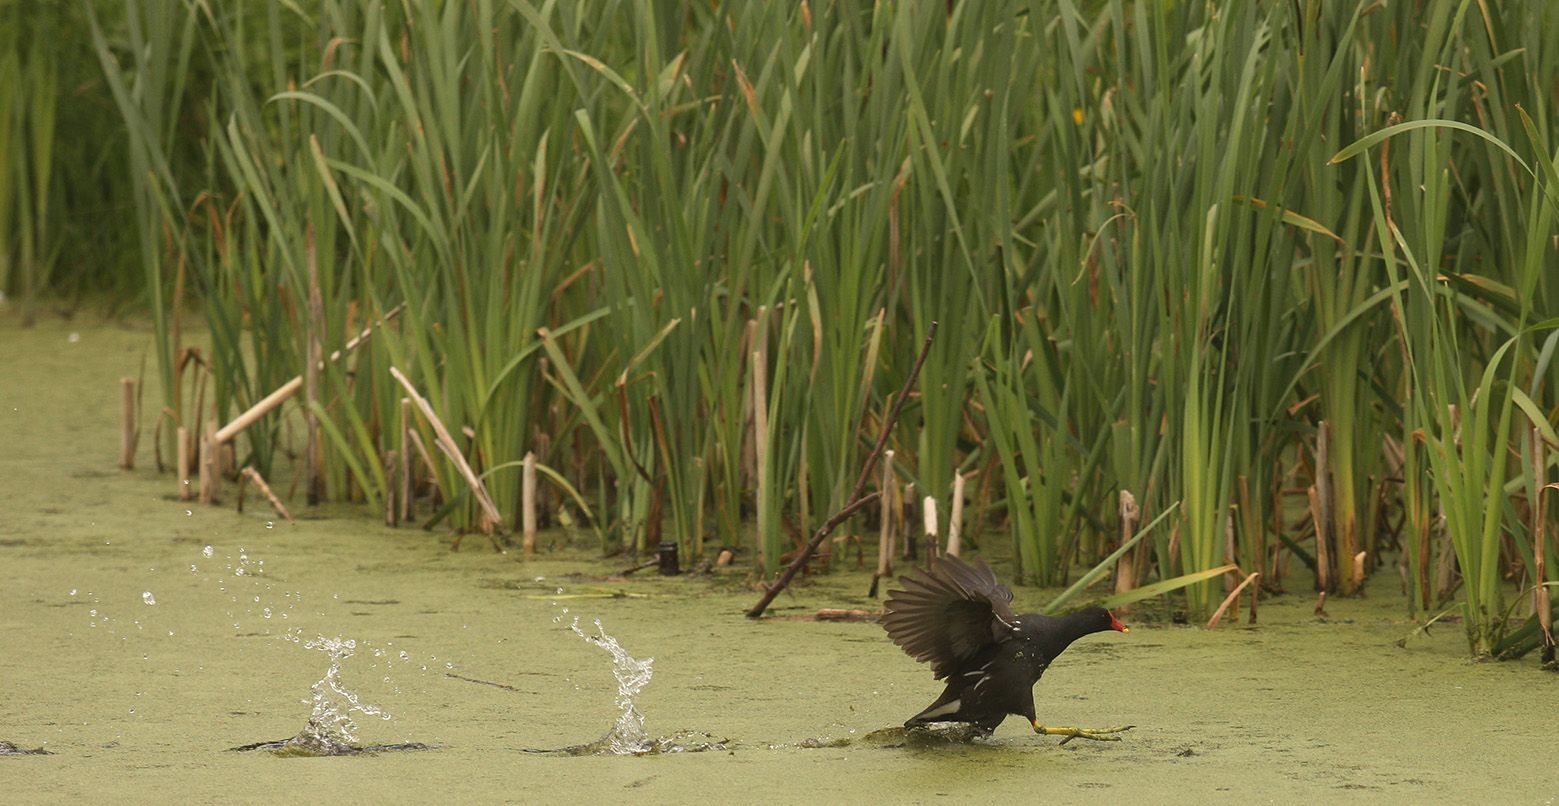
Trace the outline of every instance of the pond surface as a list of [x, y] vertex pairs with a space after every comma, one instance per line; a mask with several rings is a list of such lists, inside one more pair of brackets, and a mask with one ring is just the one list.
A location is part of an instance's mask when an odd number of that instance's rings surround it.
[[[50, 754], [0, 757], [5, 800], [152, 801], [562, 801], [615, 795], [634, 801], [913, 802], [1020, 799], [1071, 802], [1300, 802], [1352, 797], [1385, 802], [1472, 801], [1552, 804], [1557, 793], [1552, 745], [1556, 678], [1531, 662], [1472, 664], [1459, 625], [1395, 646], [1412, 628], [1390, 574], [1376, 577], [1367, 599], [1329, 601], [1324, 623], [1300, 595], [1262, 602], [1259, 625], [1227, 624], [1218, 630], [1137, 623], [1130, 634], [1095, 634], [1073, 645], [1035, 689], [1041, 722], [1089, 727], [1136, 724], [1120, 743], [1073, 742], [1063, 747], [1012, 718], [986, 744], [906, 746], [863, 737], [901, 723], [940, 693], [929, 671], [899, 652], [876, 624], [742, 618], [755, 596], [744, 569], [713, 576], [604, 578], [630, 563], [559, 549], [529, 560], [469, 540], [455, 553], [446, 533], [386, 528], [355, 508], [322, 507], [290, 525], [251, 498], [245, 512], [177, 503], [172, 476], [152, 471], [149, 421], [136, 471], [118, 472], [118, 377], [137, 375], [149, 336], [133, 327], [46, 319], [29, 331], [4, 314], [0, 327], [0, 741]], [[634, 700], [650, 736], [704, 751], [620, 757], [533, 753], [595, 742], [622, 718], [612, 656], [568, 630], [575, 618], [588, 635], [596, 619], [631, 658], [654, 658], [652, 679]], [[358, 700], [333, 699], [364, 745], [427, 744], [432, 750], [296, 759], [229, 748], [292, 737], [304, 727], [336, 658], [335, 683]], [[776, 601], [775, 616], [803, 616], [824, 608], [869, 608], [867, 575], [852, 571], [799, 586]], [[1017, 606], [1033, 608], [1048, 594], [1021, 588]]]

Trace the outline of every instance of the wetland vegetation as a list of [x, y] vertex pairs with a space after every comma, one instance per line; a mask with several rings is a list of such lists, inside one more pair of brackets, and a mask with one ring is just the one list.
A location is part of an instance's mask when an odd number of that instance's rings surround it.
[[[159, 753], [235, 747], [296, 733], [303, 716], [286, 710], [320, 671], [298, 647], [354, 634], [364, 648], [331, 661], [418, 716], [416, 732], [370, 740], [434, 746], [384, 763], [500, 782], [477, 750], [582, 747], [616, 717], [600, 680], [560, 696], [557, 684], [606, 660], [563, 629], [585, 604], [629, 653], [660, 658], [646, 708], [654, 735], [718, 750], [681, 763], [714, 796], [804, 796], [856, 765], [913, 800], [995, 779], [993, 792], [1032, 793], [1015, 767], [1039, 764], [1066, 787], [1149, 794], [1155, 782], [1184, 782], [1187, 792], [1310, 795], [1356, 785], [1405, 801], [1473, 789], [1464, 747], [1499, 754], [1502, 793], [1551, 792], [1526, 699], [1551, 700], [1556, 383], [1559, 6], [1462, 0], [1255, 3], [1032, 0], [1025, 2], [573, 3], [536, 0], [0, 3], [0, 459], [14, 503], [0, 511], [5, 748], [86, 749], [97, 771], [149, 782]], [[851, 738], [903, 720], [933, 688], [872, 623], [824, 623], [823, 608], [870, 621], [892, 576], [950, 548], [990, 559], [1030, 609], [1058, 612], [1101, 602], [1151, 630], [1072, 649], [1035, 695], [1110, 724], [1140, 724], [1124, 743], [1035, 756], [1042, 743], [1001, 733], [987, 746], [929, 749], [867, 747]], [[665, 797], [689, 795], [660, 768], [590, 766], [588, 774]], [[539, 786], [585, 786], [556, 758], [514, 759]], [[803, 571], [757, 622], [739, 617], [790, 566]], [[261, 756], [205, 763], [267, 782]], [[684, 576], [661, 579], [648, 564], [674, 547]], [[1116, 760], [1163, 773], [1120, 781]], [[327, 697], [325, 718], [367, 713]], [[1452, 713], [1466, 738], [1432, 728]]]

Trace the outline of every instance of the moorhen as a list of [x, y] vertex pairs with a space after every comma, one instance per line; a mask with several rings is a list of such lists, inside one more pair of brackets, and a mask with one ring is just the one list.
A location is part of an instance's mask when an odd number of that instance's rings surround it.
[[952, 555], [933, 559], [930, 570], [899, 578], [904, 589], [889, 591], [883, 624], [891, 640], [917, 661], [930, 662], [936, 679], [949, 679], [945, 690], [937, 700], [904, 724], [910, 729], [938, 722], [965, 723], [987, 736], [1010, 714], [1025, 716], [1038, 734], [1066, 736], [1062, 744], [1076, 738], [1119, 742], [1117, 734], [1133, 726], [1098, 729], [1041, 726], [1035, 716], [1032, 688], [1052, 661], [1074, 641], [1087, 634], [1108, 630], [1129, 631], [1106, 608], [1090, 607], [1060, 618], [1037, 614], [1014, 615], [1009, 607], [1014, 595], [981, 559], [970, 565]]

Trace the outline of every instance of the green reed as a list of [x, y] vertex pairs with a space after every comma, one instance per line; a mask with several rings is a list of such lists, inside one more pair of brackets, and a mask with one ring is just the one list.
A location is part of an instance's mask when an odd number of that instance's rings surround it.
[[[127, 196], [171, 417], [181, 424], [213, 414], [186, 411], [176, 313], [195, 301], [210, 331], [214, 416], [224, 421], [300, 372], [315, 341], [328, 354], [405, 302], [405, 312], [342, 362], [327, 363], [311, 412], [321, 420], [324, 496], [382, 507], [392, 490], [388, 451], [403, 451], [397, 369], [427, 398], [511, 529], [518, 521], [521, 457], [537, 453], [554, 515], [589, 516], [607, 552], [677, 540], [688, 557], [747, 547], [763, 577], [840, 505], [932, 320], [939, 336], [893, 438], [897, 472], [945, 503], [956, 471], [975, 471], [976, 513], [1009, 530], [1021, 580], [1046, 584], [1101, 580], [1119, 553], [1121, 490], [1157, 528], [1136, 547], [1116, 601], [1184, 586], [1189, 611], [1206, 616], [1224, 597], [1216, 577], [1261, 571], [1263, 589], [1358, 591], [1382, 563], [1401, 562], [1420, 612], [1436, 597], [1464, 596], [1475, 654], [1497, 642], [1513, 582], [1532, 585], [1525, 430], [1550, 429], [1556, 289], [1540, 268], [1553, 257], [1552, 10], [1541, 4], [1321, 2], [1222, 4], [1094, 0], [675, 5], [474, 0], [438, 4], [326, 0], [316, 4], [138, 4], [95, 8], [93, 44], [129, 147]], [[474, 496], [419, 415], [440, 504], [422, 514], [468, 530], [485, 526]], [[240, 437], [240, 463], [292, 466], [301, 438], [279, 412]], [[36, 183], [0, 199], [0, 238], [13, 238]], [[0, 74], [47, 89], [39, 69], [0, 55]]]

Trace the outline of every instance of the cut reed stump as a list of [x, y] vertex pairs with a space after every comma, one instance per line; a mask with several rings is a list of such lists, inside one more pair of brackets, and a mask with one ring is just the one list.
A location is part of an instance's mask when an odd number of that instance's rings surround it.
[[399, 414], [399, 432], [401, 441], [399, 451], [399, 475], [400, 489], [398, 498], [399, 506], [399, 521], [410, 522], [413, 516], [412, 500], [414, 496], [415, 489], [413, 477], [412, 448], [410, 444], [411, 430], [411, 401], [404, 397], [400, 399]]
[[[1129, 491], [1122, 489], [1119, 493], [1119, 508], [1121, 533], [1120, 545], [1127, 545], [1135, 535], [1140, 517], [1140, 509], [1133, 494]], [[1136, 587], [1138, 569], [1136, 558], [1141, 553], [1140, 549], [1123, 555], [1117, 560], [1116, 575], [1114, 583], [1114, 593], [1121, 594], [1128, 592]], [[1117, 612], [1128, 612], [1128, 606], [1117, 607]]]
[[136, 417], [136, 385], [133, 379], [126, 377], [120, 380], [121, 394], [121, 409], [122, 419], [120, 469], [133, 470], [138, 433]]
[[200, 503], [215, 505], [221, 503], [221, 475], [215, 439], [215, 425], [208, 422], [206, 438], [202, 441], [199, 459], [200, 465]]
[[884, 455], [882, 480], [879, 488], [880, 502], [880, 527], [878, 564], [868, 592], [869, 598], [877, 598], [880, 581], [892, 573], [891, 561], [893, 548], [893, 496], [892, 488], [895, 482], [893, 467], [894, 450], [887, 450]]
[[865, 494], [864, 490], [878, 459], [882, 455], [894, 424], [900, 415], [905, 401], [914, 387], [933, 342], [938, 322], [932, 321], [929, 326], [924, 344], [900, 392], [896, 398], [876, 443], [864, 464], [845, 506], [825, 521], [808, 543], [745, 615], [750, 618], [760, 618], [766, 609], [839, 525], [876, 498], [880, 493]]
[[960, 555], [961, 549], [961, 538], [964, 503], [964, 495], [966, 483], [966, 475], [960, 472], [955, 471], [946, 551], [948, 555], [956, 557]]
[[176, 446], [177, 455], [176, 460], [178, 492], [178, 498], [182, 501], [189, 501], [192, 497], [190, 482], [191, 459], [190, 452], [190, 442], [187, 429], [181, 426], [176, 429]]
[[1324, 594], [1331, 586], [1331, 560], [1327, 537], [1329, 522], [1325, 515], [1322, 500], [1315, 485], [1311, 485], [1307, 490], [1309, 509], [1315, 532], [1316, 559], [1316, 588]]
[[385, 496], [385, 525], [395, 527], [399, 525], [399, 509], [397, 505], [398, 477], [400, 470], [400, 464], [396, 450], [391, 450], [386, 453], [384, 465], [386, 475]]
[[936, 499], [929, 495], [924, 497], [922, 509], [925, 538], [927, 567], [928, 571], [939, 551], [937, 504]]
[[536, 550], [537, 517], [536, 510], [536, 460], [534, 452], [528, 452], [523, 456], [522, 467], [522, 483], [521, 492], [523, 543], [523, 552], [527, 555], [534, 555]]
[[770, 514], [773, 504], [768, 483], [768, 444], [769, 436], [766, 357], [762, 348], [752, 352], [750, 357], [752, 400], [752, 438], [755, 454], [755, 491], [756, 519], [755, 540], [756, 556], [761, 564], [766, 565], [765, 549], [770, 543]]

